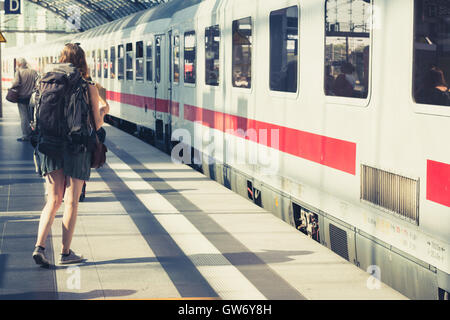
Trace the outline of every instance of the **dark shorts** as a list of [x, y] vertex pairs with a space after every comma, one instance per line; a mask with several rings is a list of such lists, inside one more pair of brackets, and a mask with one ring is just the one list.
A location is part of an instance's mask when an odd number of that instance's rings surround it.
[[87, 181], [90, 177], [91, 167], [90, 168], [91, 160], [91, 152], [86, 152], [77, 154], [73, 154], [65, 153], [62, 159], [55, 159], [50, 157], [35, 150], [34, 155], [35, 160], [36, 170], [41, 176], [43, 176], [56, 170], [63, 169], [64, 175], [81, 180]]

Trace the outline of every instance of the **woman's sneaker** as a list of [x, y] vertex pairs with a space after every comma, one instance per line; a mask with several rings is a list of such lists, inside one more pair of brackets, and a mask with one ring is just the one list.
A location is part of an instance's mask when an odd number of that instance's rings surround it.
[[75, 254], [72, 250], [69, 249], [69, 254], [61, 254], [60, 257], [59, 263], [62, 264], [68, 264], [81, 262], [83, 261], [83, 257], [84, 256]]
[[45, 249], [41, 247], [37, 246], [33, 252], [32, 256], [37, 265], [48, 266], [50, 265], [50, 261], [45, 257], [44, 251]]

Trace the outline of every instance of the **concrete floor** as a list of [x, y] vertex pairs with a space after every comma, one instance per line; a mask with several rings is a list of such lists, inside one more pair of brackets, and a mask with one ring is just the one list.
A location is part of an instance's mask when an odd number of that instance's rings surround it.
[[[199, 297], [205, 299], [406, 299], [403, 295], [381, 283], [380, 289], [370, 289], [367, 285], [370, 275], [261, 208], [187, 166], [173, 163], [170, 157], [149, 145], [110, 126], [105, 126], [107, 133], [107, 165], [98, 170], [93, 170], [87, 186], [86, 200], [80, 204], [72, 249], [86, 258], [85, 262], [71, 266], [54, 265], [48, 269], [35, 265], [31, 255], [35, 244], [40, 212], [44, 205], [44, 180], [35, 173], [32, 158], [32, 148], [29, 144], [15, 141], [20, 135], [20, 125], [16, 105], [4, 103], [4, 117], [0, 121], [0, 299], [119, 299], [188, 298]], [[47, 245], [47, 255], [53, 262], [58, 261], [61, 248], [61, 221], [64, 205], [55, 220]]]

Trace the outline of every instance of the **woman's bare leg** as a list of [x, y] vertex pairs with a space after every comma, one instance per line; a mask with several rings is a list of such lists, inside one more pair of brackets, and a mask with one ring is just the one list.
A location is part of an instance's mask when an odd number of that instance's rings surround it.
[[84, 182], [83, 180], [76, 179], [71, 177], [67, 177], [67, 181], [65, 197], [65, 208], [63, 217], [62, 232], [62, 254], [68, 254], [72, 240], [76, 222], [79, 200], [82, 189]]
[[47, 199], [46, 204], [41, 214], [36, 245], [36, 246], [40, 246], [45, 248], [45, 243], [52, 226], [56, 213], [61, 206], [64, 190], [64, 183], [65, 177], [62, 169], [60, 169], [50, 173], [45, 176], [46, 181]]

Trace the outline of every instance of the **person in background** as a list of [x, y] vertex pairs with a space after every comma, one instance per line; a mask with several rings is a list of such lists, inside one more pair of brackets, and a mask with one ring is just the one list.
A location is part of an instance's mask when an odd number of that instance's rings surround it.
[[[104, 115], [108, 114], [110, 110], [110, 108], [106, 98], [106, 91], [98, 82], [94, 85], [97, 87], [99, 96], [98, 96], [100, 104], [104, 106], [105, 110]], [[99, 137], [100, 142], [104, 143], [106, 137], [106, 133], [104, 129], [100, 128], [97, 132], [97, 136]], [[86, 196], [86, 180], [83, 185], [79, 200], [81, 202], [83, 202]], [[89, 76], [86, 80], [92, 83], [94, 83], [91, 77]]]
[[417, 102], [420, 103], [437, 105], [450, 106], [450, 94], [448, 86], [443, 71], [439, 68], [433, 65], [428, 71], [425, 76], [424, 85], [421, 91], [418, 96]]
[[325, 68], [325, 76], [324, 74], [325, 80], [325, 94], [330, 96], [334, 95], [334, 90], [333, 92], [334, 86], [334, 82], [335, 80], [332, 74], [331, 66], [329, 65], [328, 64]]
[[355, 69], [352, 64], [348, 62], [344, 62], [341, 67], [341, 74], [335, 79], [334, 84], [334, 93], [336, 96], [349, 97], [354, 97], [354, 89], [356, 81], [353, 75]]
[[38, 76], [37, 72], [29, 67], [27, 61], [23, 58], [18, 58], [17, 61], [17, 70], [15, 74], [14, 80], [11, 88], [14, 88], [18, 90], [19, 99], [18, 102], [18, 106], [21, 123], [22, 137], [18, 138], [17, 141], [29, 141], [31, 135], [30, 118], [30, 112], [29, 108], [30, 98], [34, 89], [36, 80]]

